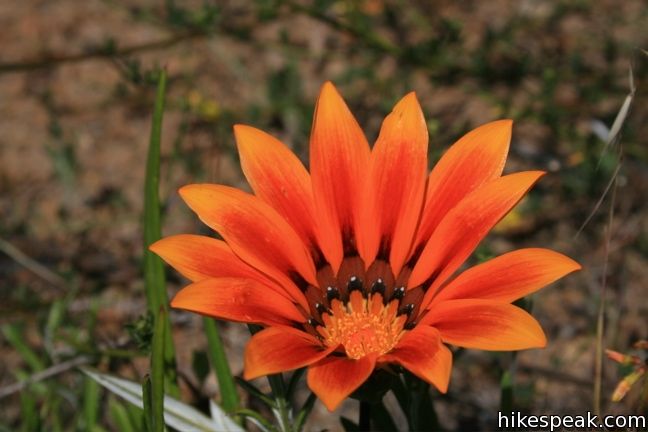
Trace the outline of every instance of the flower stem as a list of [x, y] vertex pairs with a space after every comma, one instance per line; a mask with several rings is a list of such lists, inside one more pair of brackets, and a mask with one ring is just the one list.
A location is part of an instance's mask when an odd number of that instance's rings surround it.
[[370, 402], [362, 401], [361, 399], [360, 403], [359, 420], [359, 429], [362, 431], [371, 431], [371, 406]]
[[283, 432], [292, 432], [292, 425], [290, 409], [286, 400], [283, 396], [277, 397], [276, 395], [275, 400], [276, 406], [276, 410], [275, 414], [279, 423], [280, 430]]

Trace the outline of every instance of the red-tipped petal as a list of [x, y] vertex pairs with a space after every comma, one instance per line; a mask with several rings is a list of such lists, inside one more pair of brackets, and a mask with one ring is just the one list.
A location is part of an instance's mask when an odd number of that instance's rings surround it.
[[425, 283], [430, 279], [434, 280], [426, 295], [424, 305], [429, 301], [437, 288], [460, 266], [495, 224], [513, 208], [532, 186], [544, 173], [536, 171], [528, 171], [509, 175], [501, 177], [474, 191], [465, 198], [447, 214], [425, 246], [412, 272], [408, 285], [412, 287]]
[[372, 355], [357, 360], [346, 358], [348, 357], [328, 357], [310, 366], [307, 373], [307, 382], [309, 387], [325, 405], [329, 411], [335, 410], [339, 404], [368, 379], [375, 367], [376, 357]]
[[307, 366], [323, 358], [331, 352], [331, 348], [324, 348], [316, 338], [309, 334], [291, 327], [269, 327], [253, 335], [246, 348], [245, 353], [244, 377], [248, 380], [266, 375], [278, 373]]
[[164, 238], [152, 244], [150, 249], [187, 278], [194, 282], [210, 278], [221, 277], [239, 277], [255, 279], [261, 282], [271, 283], [268, 278], [244, 262], [233, 253], [231, 249], [224, 241], [204, 236], [197, 235], [181, 234]]
[[485, 350], [505, 351], [544, 347], [547, 342], [543, 331], [538, 322], [530, 315], [522, 309], [510, 304], [504, 304], [493, 300], [471, 299], [469, 300], [450, 300], [434, 303], [419, 325], [427, 324], [438, 329], [444, 342], [461, 347]]
[[195, 211], [202, 221], [221, 234], [236, 255], [251, 266], [260, 270], [279, 282], [293, 298], [306, 307], [305, 297], [288, 276], [295, 271], [309, 282], [316, 285], [315, 268], [308, 250], [297, 234], [277, 212], [258, 198], [234, 188], [220, 185], [206, 184], [196, 184], [180, 188], [180, 194], [191, 209]]
[[268, 134], [253, 127], [242, 125], [235, 125], [234, 130], [243, 171], [248, 181], [257, 196], [270, 205], [281, 215], [285, 218], [299, 235], [306, 245], [313, 246], [315, 241], [314, 226], [314, 215], [311, 178], [301, 162], [292, 151], [281, 142]]
[[481, 126], [469, 132], [451, 146], [435, 166], [429, 177], [426, 195], [426, 201], [413, 250], [420, 252], [420, 248], [425, 244], [446, 214], [470, 192], [501, 175], [506, 159], [511, 138], [512, 120], [499, 120]]
[[315, 111], [310, 143], [310, 167], [318, 226], [318, 239], [321, 249], [336, 272], [343, 258], [342, 232], [347, 236], [352, 236], [359, 221], [358, 211], [362, 201], [363, 181], [369, 161], [370, 151], [365, 136], [349, 109], [331, 82], [327, 82], [322, 87]]
[[547, 249], [529, 248], [514, 251], [495, 258], [465, 271], [450, 282], [438, 293], [432, 302], [454, 299], [462, 299], [477, 298], [495, 300], [506, 303], [510, 303], [535, 291], [581, 268], [579, 264], [571, 259], [559, 253]]
[[421, 212], [425, 188], [427, 165], [428, 131], [422, 111], [414, 93], [410, 93], [398, 103], [384, 121], [378, 138], [372, 151], [365, 203], [361, 209], [362, 221], [358, 229], [358, 247], [361, 256], [368, 265], [373, 262], [382, 245], [390, 250], [390, 262], [395, 274], [398, 274], [408, 255]]
[[393, 351], [379, 358], [379, 362], [393, 362], [397, 363], [427, 382], [433, 385], [442, 393], [446, 393], [450, 378], [452, 366], [452, 353], [442, 342], [437, 329], [424, 325], [418, 325], [404, 336]]
[[171, 302], [172, 307], [186, 310], [226, 320], [249, 323], [259, 323], [268, 325], [279, 324], [289, 325], [294, 322], [304, 322], [305, 318], [297, 309], [294, 303], [276, 291], [254, 280], [241, 278], [224, 278], [206, 279], [192, 284], [179, 291]]

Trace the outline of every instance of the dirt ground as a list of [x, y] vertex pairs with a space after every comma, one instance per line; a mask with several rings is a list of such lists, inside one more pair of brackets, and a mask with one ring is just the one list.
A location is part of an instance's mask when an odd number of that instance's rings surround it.
[[[430, 124], [431, 161], [467, 130], [491, 120], [508, 117], [516, 120], [507, 173], [527, 169], [547, 169], [548, 175], [478, 250], [487, 257], [524, 246], [550, 247], [582, 263], [583, 270], [533, 295], [533, 312], [549, 336], [547, 349], [522, 352], [515, 358], [517, 404], [527, 411], [545, 414], [582, 414], [592, 409], [597, 312], [605, 273], [606, 324], [604, 346], [628, 353], [635, 341], [648, 338], [648, 208], [645, 202], [648, 190], [648, 55], [648, 8], [644, 1], [400, 1], [396, 0], [322, 1], [321, 9], [306, 2], [259, 1], [171, 2], [103, 0], [16, 1], [0, 0], [0, 214], [0, 324], [19, 327], [23, 339], [48, 365], [77, 356], [85, 346], [132, 349], [134, 343], [124, 326], [135, 321], [146, 309], [141, 269], [143, 181], [154, 89], [149, 74], [160, 64], [171, 77], [163, 131], [161, 196], [164, 204], [164, 234], [208, 232], [177, 197], [177, 188], [191, 182], [217, 182], [248, 189], [239, 167], [231, 127], [235, 123], [251, 124], [282, 138], [306, 161], [311, 115], [318, 89], [326, 79], [335, 82], [372, 141], [395, 100], [414, 89]], [[449, 430], [488, 429], [498, 416], [501, 370], [511, 364], [512, 355], [465, 351], [457, 358], [448, 395], [434, 397], [442, 424]], [[192, 353], [205, 347], [200, 318], [186, 313], [172, 313], [180, 368], [199, 389], [198, 394], [184, 387], [186, 401], [213, 395], [217, 390], [213, 375], [201, 383], [192, 370]], [[0, 390], [34, 371], [5, 336], [0, 336]], [[59, 408], [63, 430], [74, 429], [81, 374], [72, 370], [53, 378], [65, 396]], [[609, 398], [621, 375], [615, 363], [604, 360], [603, 409], [609, 413], [635, 412], [640, 393], [637, 387], [619, 404]], [[629, 68], [633, 70], [636, 93], [618, 143], [606, 147], [604, 138], [629, 92]], [[247, 331], [243, 326], [223, 324], [232, 370], [240, 374]], [[0, 426], [14, 431], [21, 423], [21, 398], [15, 394], [0, 401]], [[101, 367], [139, 380], [147, 370], [147, 358], [103, 363]], [[337, 415], [331, 415], [318, 403], [307, 429], [342, 430]], [[10, 245], [64, 280], [45, 280], [9, 252]], [[54, 334], [48, 334], [52, 305], [65, 301], [65, 317]], [[588, 224], [578, 233], [614, 176], [619, 151], [623, 157], [616, 181]], [[169, 270], [170, 296], [186, 282]], [[355, 419], [357, 405], [348, 401], [339, 413]], [[116, 427], [102, 410], [100, 423], [110, 431]], [[608, 219], [613, 195], [614, 221]]]

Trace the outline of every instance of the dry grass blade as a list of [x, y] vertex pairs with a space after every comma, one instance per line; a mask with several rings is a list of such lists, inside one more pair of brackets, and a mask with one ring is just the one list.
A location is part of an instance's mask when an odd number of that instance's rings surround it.
[[26, 268], [39, 277], [53, 285], [59, 288], [63, 288], [66, 286], [66, 282], [63, 278], [28, 256], [14, 246], [10, 243], [0, 238], [0, 251], [4, 252], [7, 255], [19, 264]]
[[615, 182], [622, 166], [621, 160], [620, 158], [616, 165], [615, 170], [605, 189], [603, 193], [586, 219], [580, 227], [574, 237], [574, 238], [578, 238], [580, 234], [589, 223], [600, 207], [604, 201]]
[[206, 36], [201, 32], [188, 32], [174, 35], [154, 41], [117, 48], [112, 46], [98, 47], [82, 53], [70, 54], [52, 54], [36, 59], [24, 62], [6, 63], [0, 63], [0, 74], [21, 72], [25, 72], [47, 68], [52, 68], [64, 64], [82, 62], [91, 59], [125, 57], [138, 53], [168, 48], [185, 41]]
[[[622, 165], [623, 149], [619, 145], [618, 154], [618, 161], [611, 179], [595, 207], [578, 231], [578, 235], [597, 211], [609, 191], [612, 190], [610, 205], [604, 243], [604, 253], [599, 304], [597, 313], [596, 330], [595, 371], [594, 382], [593, 409], [596, 415], [601, 416], [604, 348], [605, 319], [607, 284], [607, 275], [610, 247], [613, 225], [619, 171]], [[629, 83], [630, 91], [620, 109], [610, 130], [603, 153], [611, 146], [618, 142], [621, 130], [628, 116], [636, 90], [632, 69], [629, 69]]]
[[629, 68], [629, 83], [630, 91], [626, 97], [609, 131], [606, 143], [601, 153], [601, 158], [611, 145], [613, 146], [618, 140], [621, 129], [626, 120], [628, 114], [635, 96], [636, 90], [632, 68]]
[[80, 356], [64, 362], [54, 365], [31, 376], [26, 380], [0, 388], [0, 399], [20, 391], [29, 385], [36, 382], [42, 381], [77, 367], [89, 364], [90, 358], [86, 356]]
[[601, 286], [599, 304], [597, 315], [596, 338], [595, 368], [593, 408], [596, 415], [601, 416], [602, 370], [603, 372], [604, 345], [603, 341], [605, 329], [605, 308], [606, 304], [605, 300], [607, 289], [607, 272], [609, 257], [609, 250], [614, 214], [614, 208], [616, 199], [617, 185], [616, 176], [612, 193], [604, 246], [604, 257]]
[[[621, 129], [625, 122], [629, 113], [635, 96], [636, 90], [632, 68], [629, 68], [629, 85], [630, 91], [626, 97], [619, 111], [616, 116], [612, 126], [609, 131], [606, 143], [601, 153], [601, 161], [603, 156], [610, 147], [617, 143], [620, 136]], [[574, 237], [577, 238], [598, 211], [604, 200], [609, 192], [611, 187], [616, 180], [622, 164], [623, 152], [619, 148], [619, 157], [613, 174], [600, 198], [586, 219], [580, 227]]]

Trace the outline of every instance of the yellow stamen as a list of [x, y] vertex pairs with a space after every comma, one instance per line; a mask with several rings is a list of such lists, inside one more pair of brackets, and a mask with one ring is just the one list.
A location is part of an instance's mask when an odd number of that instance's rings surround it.
[[380, 355], [389, 352], [397, 343], [404, 332], [403, 327], [407, 318], [404, 314], [397, 317], [398, 301], [391, 301], [387, 306], [383, 305], [381, 294], [377, 293], [372, 295], [368, 301], [359, 291], [353, 291], [347, 304], [334, 299], [331, 305], [331, 314], [323, 314], [322, 317], [325, 327], [318, 327], [319, 332], [328, 346], [334, 346], [343, 345], [349, 358], [358, 359], [373, 353]]

